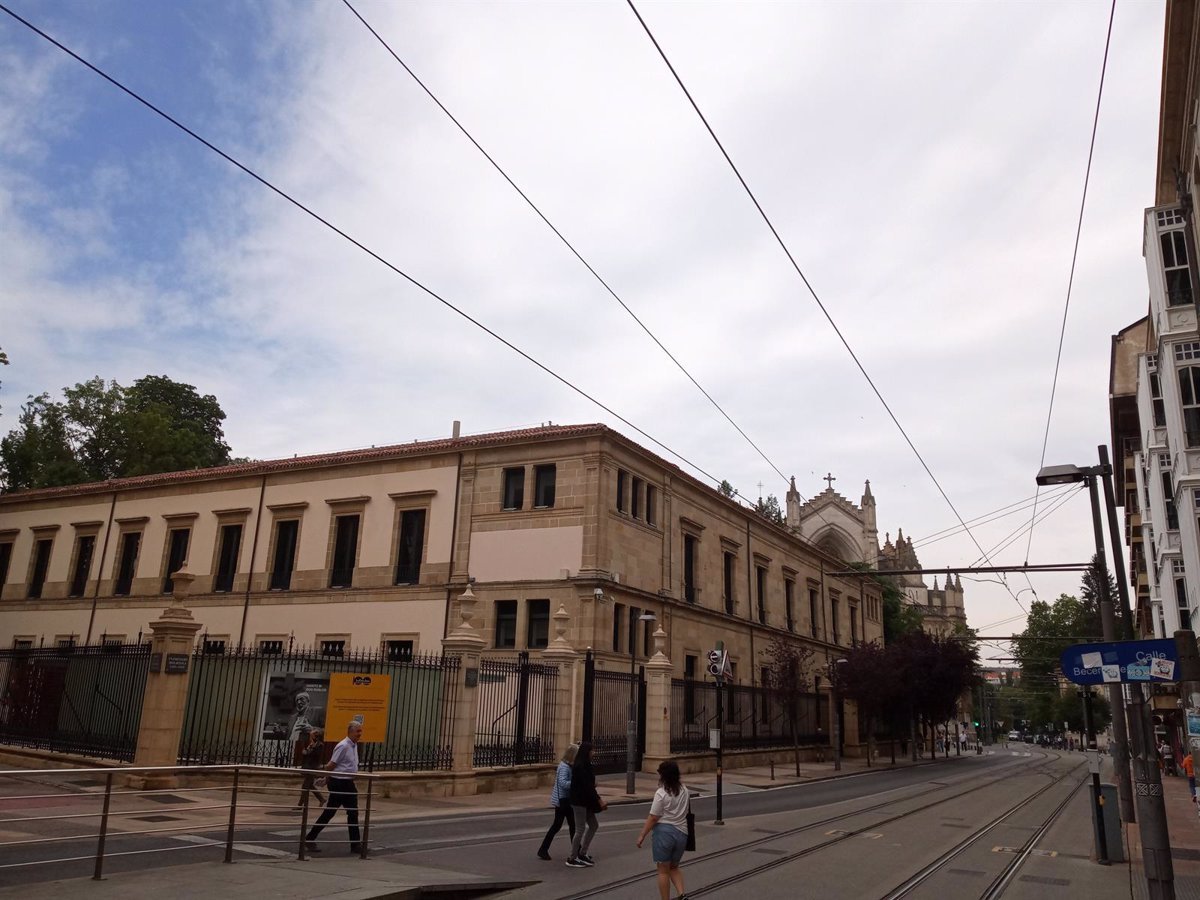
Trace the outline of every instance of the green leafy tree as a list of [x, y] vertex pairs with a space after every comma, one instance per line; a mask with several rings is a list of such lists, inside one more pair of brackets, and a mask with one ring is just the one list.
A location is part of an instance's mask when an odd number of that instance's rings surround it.
[[735, 488], [726, 480], [722, 480], [717, 489], [719, 493], [726, 497], [732, 498], [737, 493]]
[[805, 714], [806, 702], [814, 689], [812, 662], [814, 651], [811, 646], [775, 636], [764, 651], [768, 661], [766, 685], [774, 698], [782, 707], [792, 735], [796, 775], [800, 777], [800, 746], [799, 739], [802, 729], [802, 719]]
[[7, 356], [6, 352], [0, 349], [0, 364], [5, 366], [9, 365], [9, 360]]
[[172, 381], [164, 376], [148, 376], [127, 387], [97, 377], [64, 389], [62, 401], [53, 401], [47, 393], [32, 398], [23, 406], [17, 428], [0, 440], [0, 484], [7, 490], [40, 488], [137, 475], [223, 465], [230, 462], [230, 448], [225, 442], [221, 424], [226, 417], [214, 395], [200, 395], [193, 386]]
[[785, 525], [785, 517], [777, 497], [770, 493], [764, 501], [761, 497], [756, 503], [755, 511], [764, 518], [781, 527]]
[[[893, 666], [895, 654], [890, 654], [886, 648], [875, 642], [857, 644], [845, 656], [845, 662], [835, 667], [834, 672], [838, 682], [838, 688], [842, 695], [855, 701], [858, 713], [866, 725], [868, 748], [867, 761], [869, 767], [872, 763], [876, 726], [887, 717], [902, 697], [902, 685], [897, 679]], [[892, 742], [892, 761], [894, 762], [894, 742]]]

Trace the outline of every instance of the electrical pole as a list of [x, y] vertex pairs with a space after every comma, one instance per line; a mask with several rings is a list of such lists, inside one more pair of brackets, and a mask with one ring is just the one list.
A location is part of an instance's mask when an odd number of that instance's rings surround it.
[[1102, 865], [1110, 865], [1107, 843], [1100, 778], [1100, 763], [1093, 716], [1093, 694], [1090, 688], [1085, 688], [1080, 692], [1083, 699], [1088, 761], [1091, 775], [1093, 802], [1093, 818], [1097, 861]]

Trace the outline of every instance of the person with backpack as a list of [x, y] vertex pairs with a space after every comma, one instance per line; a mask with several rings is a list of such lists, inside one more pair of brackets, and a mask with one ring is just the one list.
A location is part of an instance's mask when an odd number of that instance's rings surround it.
[[570, 800], [576, 825], [571, 854], [566, 863], [567, 867], [592, 867], [595, 863], [588, 851], [599, 825], [596, 815], [607, 808], [607, 803], [600, 798], [596, 789], [596, 779], [592, 763], [593, 744], [584, 740], [580, 745], [573, 765], [570, 789]]

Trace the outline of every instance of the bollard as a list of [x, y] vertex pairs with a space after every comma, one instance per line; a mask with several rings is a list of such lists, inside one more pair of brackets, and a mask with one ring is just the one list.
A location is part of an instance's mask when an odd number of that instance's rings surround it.
[[235, 768], [233, 782], [231, 791], [230, 808], [224, 863], [232, 863], [233, 847], [236, 823], [236, 809], [240, 769]]
[[775, 781], [775, 763], [773, 757], [770, 760], [770, 780]]
[[107, 832], [113, 779], [113, 775], [111, 771], [107, 775], [106, 780], [98, 842], [96, 863], [93, 876], [93, 880], [102, 880], [102, 873]]

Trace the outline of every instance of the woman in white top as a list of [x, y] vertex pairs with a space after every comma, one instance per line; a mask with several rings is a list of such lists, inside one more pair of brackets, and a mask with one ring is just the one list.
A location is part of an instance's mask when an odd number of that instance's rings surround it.
[[637, 841], [637, 847], [641, 847], [646, 836], [653, 831], [652, 846], [653, 859], [657, 867], [657, 881], [661, 900], [670, 900], [670, 887], [673, 883], [678, 893], [678, 900], [687, 900], [682, 873], [679, 867], [687, 842], [687, 815], [690, 804], [689, 790], [682, 784], [678, 766], [674, 761], [666, 760], [659, 765], [660, 784], [653, 799], [649, 814]]

